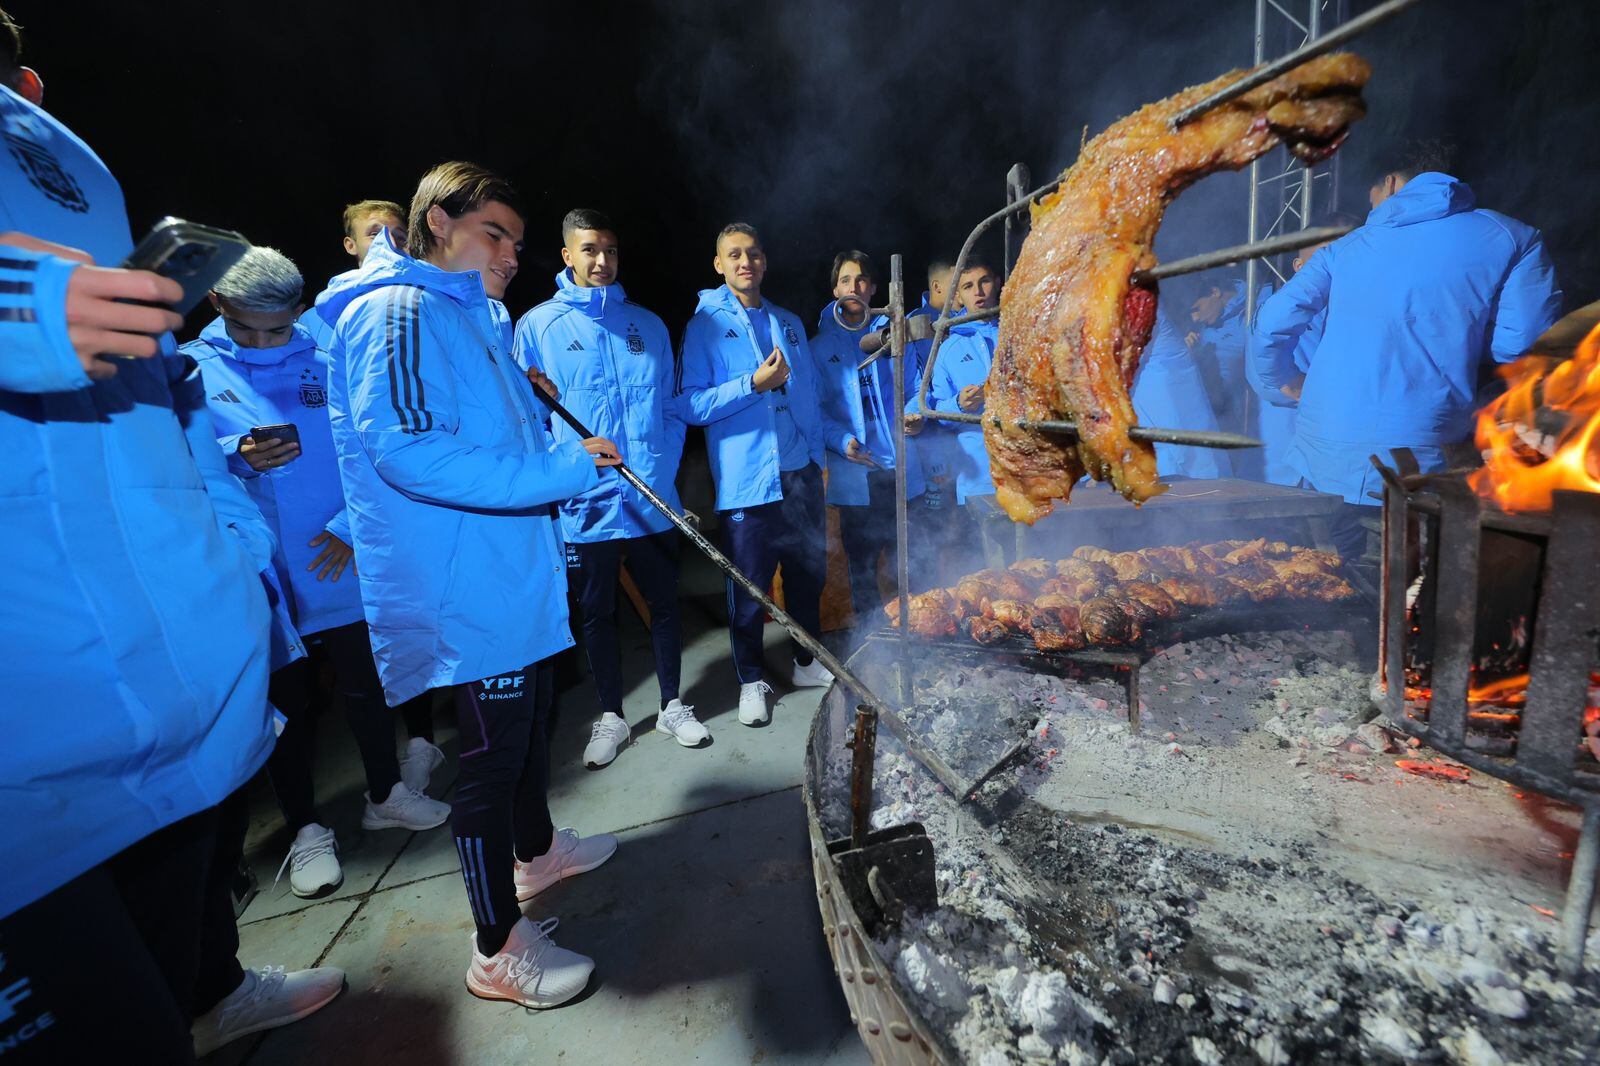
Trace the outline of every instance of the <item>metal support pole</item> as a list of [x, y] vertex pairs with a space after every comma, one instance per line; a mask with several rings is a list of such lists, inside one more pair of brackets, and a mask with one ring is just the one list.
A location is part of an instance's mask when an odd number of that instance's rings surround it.
[[893, 376], [892, 391], [894, 404], [896, 577], [900, 624], [899, 658], [896, 671], [899, 682], [899, 700], [902, 711], [911, 707], [911, 633], [909, 607], [909, 545], [907, 468], [908, 464], [904, 414], [907, 402], [905, 391], [905, 361], [907, 341], [906, 310], [902, 256], [897, 253], [890, 257], [889, 303], [891, 368]]
[[1585, 945], [1597, 888], [1597, 872], [1600, 868], [1600, 806], [1590, 804], [1584, 807], [1583, 819], [1564, 904], [1558, 956], [1558, 971], [1565, 981], [1574, 982], [1583, 969]]
[[[1031, 226], [1031, 217], [1020, 212], [1007, 215], [1004, 225], [1004, 254], [1002, 264], [1002, 280], [1009, 277]], [[1013, 165], [1006, 177], [1006, 203], [1013, 204], [1027, 195], [1031, 187], [1031, 170], [1022, 162]]]
[[870, 828], [873, 794], [873, 782], [877, 728], [877, 713], [869, 704], [859, 704], [853, 734], [847, 745], [852, 752], [850, 802], [851, 812], [851, 845], [855, 850], [864, 847]]

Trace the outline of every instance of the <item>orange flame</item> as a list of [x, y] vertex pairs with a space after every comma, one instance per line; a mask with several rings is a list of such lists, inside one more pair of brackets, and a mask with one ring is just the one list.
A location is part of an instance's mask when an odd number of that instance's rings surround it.
[[[1593, 454], [1594, 439], [1600, 430], [1600, 329], [1599, 325], [1578, 346], [1572, 359], [1560, 361], [1544, 356], [1526, 356], [1499, 371], [1509, 384], [1507, 392], [1478, 412], [1476, 443], [1484, 453], [1485, 467], [1471, 476], [1470, 483], [1475, 492], [1507, 511], [1549, 511], [1555, 489], [1600, 492], [1600, 455]], [[1553, 441], [1545, 441], [1539, 422], [1561, 422]]]

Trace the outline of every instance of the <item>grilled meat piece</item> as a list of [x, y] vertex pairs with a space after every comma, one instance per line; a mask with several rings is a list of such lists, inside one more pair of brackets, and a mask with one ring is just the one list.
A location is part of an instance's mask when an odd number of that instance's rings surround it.
[[1035, 610], [1029, 603], [1018, 600], [997, 600], [990, 603], [985, 615], [1014, 632], [1025, 634], [1031, 630], [1035, 622]]
[[1080, 620], [1086, 642], [1096, 645], [1116, 645], [1132, 643], [1142, 636], [1142, 629], [1120, 602], [1106, 598], [1096, 598], [1084, 603], [1080, 609]]
[[1175, 618], [1181, 611], [1180, 605], [1165, 591], [1157, 585], [1142, 581], [1124, 582], [1120, 587], [1121, 595], [1138, 600], [1152, 611], [1157, 618], [1168, 619]]
[[1073, 551], [1071, 558], [1094, 562], [1103, 562], [1110, 558], [1114, 553], [1096, 546], [1085, 545], [1079, 547]]
[[979, 615], [965, 620], [964, 624], [970, 637], [979, 644], [990, 645], [997, 643], [1005, 639], [1008, 632], [1005, 626], [991, 619]]
[[1192, 609], [1204, 609], [1217, 606], [1221, 600], [1212, 579], [1190, 576], [1185, 574], [1166, 577], [1159, 583], [1159, 587], [1171, 597], [1179, 606]]
[[1033, 606], [1039, 610], [1048, 610], [1053, 611], [1067, 609], [1076, 611], [1080, 601], [1072, 596], [1058, 592], [1047, 592], [1037, 596], [1033, 602]]
[[[959, 616], [956, 601], [948, 590], [932, 590], [909, 598], [910, 631], [920, 636], [941, 637], [954, 635], [958, 630]], [[900, 605], [897, 597], [885, 605], [884, 610], [892, 626], [899, 627]]]
[[1081, 630], [1073, 630], [1053, 622], [1036, 625], [1031, 634], [1035, 647], [1044, 652], [1077, 650], [1085, 647], [1085, 639]]
[[1034, 558], [1019, 561], [1012, 565], [1007, 572], [1036, 583], [1051, 577], [1055, 574], [1055, 565], [1042, 558]]
[[[1132, 273], [1157, 263], [1151, 247], [1168, 203], [1189, 184], [1214, 171], [1241, 168], [1282, 142], [1302, 158], [1320, 159], [1333, 150], [1364, 111], [1359, 93], [1371, 72], [1367, 63], [1352, 54], [1331, 54], [1308, 62], [1173, 131], [1168, 122], [1176, 112], [1244, 76], [1240, 70], [1148, 106], [1120, 121], [1085, 146], [1056, 191], [1032, 206], [1032, 229], [1003, 293], [1000, 329], [986, 393], [986, 414], [999, 417], [1000, 427], [985, 422], [984, 433], [999, 503], [1014, 520], [1031, 524], [1069, 496], [1074, 483], [1086, 472], [1137, 503], [1160, 493], [1153, 447], [1128, 436], [1135, 417], [1128, 391], [1155, 320], [1156, 288], [1132, 285]], [[1079, 428], [1076, 439], [1019, 429], [1016, 419], [1073, 419]]]
[[1141, 552], [1122, 552], [1114, 555], [1106, 561], [1120, 581], [1140, 580], [1151, 571], [1150, 561]]

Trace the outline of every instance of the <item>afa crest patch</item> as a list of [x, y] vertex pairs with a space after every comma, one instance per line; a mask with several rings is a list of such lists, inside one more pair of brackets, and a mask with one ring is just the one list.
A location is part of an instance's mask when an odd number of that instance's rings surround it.
[[321, 408], [326, 406], [326, 395], [324, 385], [312, 370], [307, 370], [302, 372], [299, 388], [299, 395], [301, 404], [308, 408]]
[[14, 134], [8, 130], [5, 137], [10, 153], [32, 185], [54, 203], [72, 212], [81, 214], [89, 211], [89, 204], [81, 188], [71, 174], [62, 167], [51, 152], [43, 146]]
[[784, 336], [791, 346], [797, 346], [799, 343], [799, 339], [792, 326], [785, 324], [784, 329]]
[[646, 347], [642, 337], [631, 326], [625, 341], [627, 350], [630, 354], [637, 355], [645, 354]]

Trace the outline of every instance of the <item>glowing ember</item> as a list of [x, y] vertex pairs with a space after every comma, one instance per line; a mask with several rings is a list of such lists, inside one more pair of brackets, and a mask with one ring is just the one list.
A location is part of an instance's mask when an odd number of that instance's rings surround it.
[[1475, 443], [1484, 453], [1485, 467], [1469, 478], [1473, 490], [1508, 511], [1548, 511], [1557, 488], [1600, 493], [1600, 455], [1593, 454], [1594, 437], [1600, 430], [1600, 329], [1599, 325], [1579, 344], [1572, 359], [1560, 361], [1544, 356], [1527, 356], [1499, 371], [1508, 383], [1508, 391], [1479, 412]]
[[1402, 770], [1415, 775], [1453, 781], [1468, 781], [1472, 772], [1467, 767], [1441, 762], [1426, 762], [1418, 760], [1402, 759], [1396, 761], [1395, 765]]

